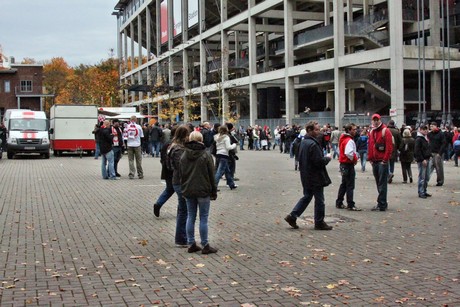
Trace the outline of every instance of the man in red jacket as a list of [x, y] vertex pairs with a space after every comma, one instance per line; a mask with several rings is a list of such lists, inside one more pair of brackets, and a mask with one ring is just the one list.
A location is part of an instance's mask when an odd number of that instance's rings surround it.
[[368, 159], [372, 165], [373, 173], [376, 183], [378, 192], [377, 205], [371, 211], [386, 211], [388, 206], [387, 199], [387, 194], [388, 166], [388, 162], [391, 157], [393, 149], [392, 132], [381, 122], [381, 118], [379, 114], [374, 114], [372, 117], [372, 126], [373, 128], [369, 135], [368, 148]]
[[346, 125], [345, 126], [345, 132], [340, 136], [339, 143], [339, 156], [340, 170], [342, 177], [342, 181], [338, 191], [338, 194], [336, 202], [336, 207], [339, 209], [344, 209], [345, 205], [343, 203], [344, 197], [346, 193], [347, 209], [353, 211], [361, 211], [361, 209], [356, 207], [353, 199], [353, 195], [355, 186], [355, 166], [358, 162], [358, 158], [356, 146], [354, 139], [357, 132], [357, 128], [355, 124], [351, 123]]

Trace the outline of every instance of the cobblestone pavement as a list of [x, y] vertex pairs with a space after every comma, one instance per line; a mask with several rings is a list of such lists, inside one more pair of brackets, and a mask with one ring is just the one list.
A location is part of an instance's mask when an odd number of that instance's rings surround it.
[[[389, 186], [389, 210], [385, 212], [372, 212], [376, 197], [375, 183], [370, 172], [357, 172], [355, 199], [362, 212], [335, 209], [334, 202], [340, 180], [337, 161], [332, 161], [328, 167], [333, 184], [325, 189], [327, 222], [335, 226], [333, 231], [314, 231], [312, 222], [313, 203], [307, 210], [298, 230], [292, 230], [283, 219], [291, 210], [301, 195], [299, 176], [288, 156], [275, 151], [260, 152], [242, 151], [237, 165], [238, 189], [231, 191], [222, 180], [218, 200], [212, 203], [210, 218], [210, 243], [220, 250], [214, 255], [188, 254], [186, 249], [174, 247], [175, 215], [177, 200], [174, 195], [162, 209], [160, 218], [153, 218], [152, 204], [164, 187], [159, 178], [160, 159], [148, 157], [143, 160], [145, 179], [128, 180], [128, 163], [126, 155], [120, 162], [121, 181], [101, 180], [100, 161], [89, 157], [52, 157], [48, 160], [20, 157], [13, 160], [0, 159], [0, 177], [1, 273], [0, 306], [45, 305], [89, 306], [179, 306], [302, 306], [375, 305], [460, 306], [460, 205], [459, 168], [454, 168], [452, 162], [445, 164], [446, 184], [441, 187], [434, 186], [435, 178], [431, 180], [428, 191], [434, 196], [425, 200], [417, 197], [416, 183], [403, 185], [398, 164], [394, 183]], [[417, 175], [416, 165], [412, 165], [414, 180]]]

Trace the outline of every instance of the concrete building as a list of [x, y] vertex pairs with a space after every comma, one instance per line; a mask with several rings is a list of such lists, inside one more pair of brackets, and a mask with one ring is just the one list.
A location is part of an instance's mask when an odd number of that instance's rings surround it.
[[3, 115], [7, 109], [27, 109], [44, 111], [44, 97], [53, 95], [47, 95], [43, 89], [43, 65], [39, 64], [17, 64], [14, 62], [14, 58], [7, 59], [1, 55], [0, 60], [0, 114], [3, 120]]
[[307, 117], [315, 117], [340, 126], [347, 118], [356, 122], [362, 117], [367, 122], [373, 112], [392, 117], [398, 124], [423, 120], [458, 120], [460, 89], [451, 85], [459, 81], [460, 54], [458, 50], [460, 39], [457, 19], [460, 8], [453, 0], [201, 0], [118, 0], [113, 14], [117, 16], [118, 50], [124, 106], [139, 106], [142, 112], [155, 115], [174, 104], [182, 108], [178, 117], [182, 120], [226, 120], [233, 117], [251, 124], [275, 119], [283, 123], [305, 122]]

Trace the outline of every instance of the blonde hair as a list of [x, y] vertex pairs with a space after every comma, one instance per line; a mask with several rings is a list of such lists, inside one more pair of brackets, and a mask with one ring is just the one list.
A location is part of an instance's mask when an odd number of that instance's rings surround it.
[[192, 141], [203, 142], [203, 134], [202, 136], [201, 132], [197, 131], [194, 131], [190, 133], [189, 137], [189, 141]]
[[411, 136], [411, 134], [410, 129], [405, 129], [403, 132], [403, 137], [407, 137]]

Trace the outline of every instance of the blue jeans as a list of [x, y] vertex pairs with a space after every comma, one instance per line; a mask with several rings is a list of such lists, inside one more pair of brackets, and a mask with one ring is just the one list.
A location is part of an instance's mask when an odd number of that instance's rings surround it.
[[303, 190], [304, 197], [300, 198], [298, 202], [291, 213], [291, 217], [297, 218], [301, 216], [308, 206], [313, 197], [315, 197], [315, 201], [314, 216], [315, 224], [323, 221], [325, 216], [325, 206], [324, 189], [323, 187], [319, 188], [312, 189], [308, 189], [304, 187]]
[[156, 202], [156, 204], [160, 205], [160, 207], [165, 203], [167, 202], [169, 198], [173, 195], [175, 191], [172, 183], [172, 179], [166, 179], [166, 186], [165, 188], [158, 198]]
[[174, 190], [178, 196], [178, 204], [177, 211], [176, 224], [175, 243], [181, 245], [186, 245], [187, 243], [186, 227], [187, 219], [187, 206], [186, 201], [182, 194], [181, 189], [181, 184], [177, 185], [173, 185]]
[[418, 177], [418, 195], [421, 196], [425, 195], [427, 192], [427, 186], [430, 179], [430, 170], [432, 162], [431, 158], [425, 167], [422, 162], [417, 162], [419, 174]]
[[395, 161], [394, 159], [390, 159], [388, 165], [389, 163], [389, 169], [388, 167], [389, 174], [394, 174]]
[[388, 165], [380, 162], [374, 162], [372, 165], [373, 170], [373, 174], [376, 182], [378, 194], [377, 202], [377, 206], [381, 209], [382, 209], [386, 210], [388, 206], [387, 199], [388, 181], [387, 183], [388, 177]]
[[150, 151], [152, 156], [160, 157], [159, 153], [161, 148], [161, 142], [159, 141], [152, 141], [151, 144], [151, 149]]
[[118, 172], [118, 163], [122, 156], [122, 147], [120, 146], [114, 146], [112, 150], [113, 150], [114, 156], [114, 169], [116, 175]]
[[228, 158], [226, 158], [220, 157], [219, 162], [219, 164], [216, 172], [215, 177], [216, 186], [218, 187], [219, 181], [223, 174], [225, 174], [227, 185], [232, 188], [235, 186], [235, 185], [231, 171], [229, 167], [229, 162]]
[[362, 150], [364, 151], [359, 151], [360, 160], [361, 166], [361, 170], [364, 171], [365, 171], [366, 164], [367, 160], [367, 150]]
[[260, 150], [260, 141], [257, 137], [256, 139], [254, 139], [253, 143], [255, 151], [256, 150]]
[[112, 179], [116, 178], [115, 174], [114, 165], [114, 155], [113, 150], [112, 150], [107, 153], [101, 155], [102, 159], [101, 164], [101, 170], [103, 179]]
[[97, 158], [100, 156], [100, 147], [98, 142], [96, 142], [95, 154], [94, 157]]
[[186, 201], [188, 213], [186, 225], [187, 241], [189, 245], [195, 243], [195, 223], [197, 214], [197, 210], [199, 209], [200, 219], [199, 230], [201, 241], [201, 245], [204, 246], [208, 244], [208, 219], [210, 207], [210, 197], [206, 197], [204, 198], [187, 198]]
[[240, 146], [240, 150], [244, 150], [244, 137], [242, 137], [240, 136], [239, 144]]
[[337, 156], [337, 158], [339, 157], [338, 144], [339, 143], [331, 143], [333, 152], [333, 158], [334, 160]]

